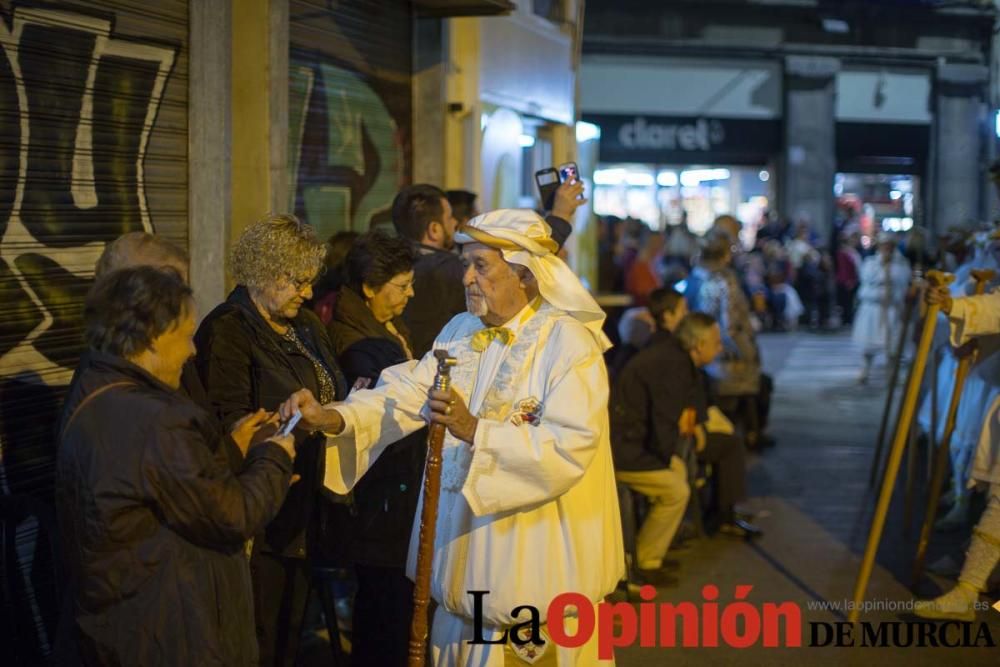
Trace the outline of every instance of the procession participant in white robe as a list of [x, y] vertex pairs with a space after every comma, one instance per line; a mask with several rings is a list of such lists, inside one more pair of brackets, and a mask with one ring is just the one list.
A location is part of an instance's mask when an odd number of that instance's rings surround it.
[[854, 321], [852, 338], [863, 350], [864, 366], [859, 378], [861, 385], [867, 382], [875, 355], [884, 351], [887, 356], [894, 353], [893, 346], [898, 335], [903, 305], [910, 279], [910, 267], [907, 261], [897, 249], [897, 244], [891, 233], [883, 232], [878, 235], [878, 253], [863, 260], [858, 295], [859, 305]]
[[[468, 312], [456, 316], [436, 338], [433, 348], [445, 350], [459, 361], [452, 371], [452, 394], [431, 391], [437, 363], [431, 352], [421, 360], [385, 369], [376, 388], [353, 393], [346, 402], [321, 408], [307, 391], [294, 396], [282, 409], [286, 414], [299, 408], [307, 423], [329, 433], [325, 483], [333, 492], [346, 493], [387, 446], [430, 421], [446, 424], [440, 501], [432, 569], [431, 594], [438, 603], [431, 634], [433, 664], [500, 667], [515, 645], [472, 645], [475, 597], [469, 591], [490, 591], [481, 601], [486, 637], [493, 639], [528, 615], [510, 613], [522, 604], [537, 607], [544, 623], [549, 602], [563, 592], [579, 592], [595, 605], [614, 589], [624, 570], [622, 537], [608, 431], [608, 381], [602, 354], [610, 345], [601, 330], [604, 313], [565, 264], [555, 256], [548, 225], [532, 211], [500, 210], [470, 220], [457, 236], [467, 268], [464, 278]], [[561, 665], [596, 665], [596, 631], [589, 643], [574, 650], [546, 643], [545, 651]], [[420, 509], [411, 534], [408, 575], [414, 578]], [[575, 618], [566, 620], [567, 632], [575, 633]]]
[[[977, 336], [977, 357], [964, 384], [949, 448], [953, 473], [951, 489], [947, 496], [953, 499], [951, 510], [935, 524], [937, 528], [945, 529], [964, 526], [968, 509], [967, 484], [970, 478], [971, 463], [986, 420], [991, 413], [990, 407], [1000, 392], [1000, 332], [985, 336]], [[970, 273], [975, 269], [1000, 270], [997, 259], [1000, 252], [1000, 240], [992, 239], [986, 233], [977, 235], [975, 255], [955, 271], [956, 279], [948, 288], [953, 299], [974, 294], [975, 282]], [[933, 366], [928, 364], [926, 383], [936, 382], [937, 390], [936, 405], [937, 443], [943, 436], [950, 394], [954, 383], [958, 359], [955, 354], [945, 353], [940, 356], [936, 378], [932, 378]], [[933, 397], [928, 389], [924, 393], [917, 418], [922, 432], [931, 432]], [[942, 314], [937, 323], [932, 349], [943, 347], [951, 351], [949, 318]], [[990, 289], [997, 285], [995, 281], [986, 288]]]
[[[957, 586], [935, 600], [919, 601], [913, 609], [917, 615], [926, 618], [971, 621], [975, 619], [975, 605], [991, 573], [1000, 560], [1000, 457], [996, 456], [997, 436], [996, 418], [992, 415], [986, 420], [972, 478], [991, 483], [987, 507], [974, 530]], [[1000, 290], [983, 295], [953, 298], [946, 287], [928, 288], [925, 298], [929, 304], [939, 304], [942, 312], [948, 317], [951, 329], [951, 342], [956, 348], [964, 345], [975, 337], [1000, 333]]]

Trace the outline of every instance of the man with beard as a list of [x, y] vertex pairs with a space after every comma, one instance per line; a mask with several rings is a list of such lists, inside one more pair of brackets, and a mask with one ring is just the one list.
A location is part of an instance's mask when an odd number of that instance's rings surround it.
[[[432, 344], [456, 359], [450, 392], [432, 390], [438, 360], [433, 355], [385, 369], [376, 389], [355, 392], [344, 402], [321, 406], [307, 390], [300, 391], [280, 408], [285, 415], [300, 409], [306, 426], [327, 432], [326, 486], [338, 494], [348, 491], [391, 443], [431, 422], [446, 425], [431, 590], [437, 604], [431, 636], [432, 664], [498, 667], [524, 658], [555, 660], [560, 665], [597, 664], [596, 641], [586, 641], [580, 648], [555, 647], [548, 633], [546, 610], [555, 596], [573, 590], [595, 605], [614, 589], [624, 570], [621, 530], [608, 430], [608, 380], [602, 354], [610, 345], [601, 330], [605, 314], [565, 263], [555, 255], [557, 247], [544, 220], [532, 211], [500, 210], [472, 219], [454, 238], [462, 247], [467, 312], [452, 318]], [[495, 641], [522, 619], [515, 616], [523, 604], [539, 609], [543, 645]], [[418, 545], [419, 518], [411, 534], [407, 573], [414, 578]], [[553, 619], [571, 635], [577, 634], [575, 618]], [[476, 636], [474, 618], [482, 623], [481, 638], [497, 643], [470, 643]], [[490, 591], [478, 602], [468, 591]]]
[[[403, 189], [397, 194], [392, 207], [392, 217], [397, 233], [415, 244], [419, 254], [414, 267], [413, 296], [402, 316], [409, 330], [415, 357], [420, 358], [430, 349], [433, 341], [442, 328], [451, 318], [465, 310], [465, 298], [462, 286], [462, 277], [465, 270], [459, 257], [455, 252], [455, 234], [458, 224], [446, 193], [433, 185], [417, 184]], [[583, 184], [579, 181], [566, 181], [557, 191], [552, 212], [545, 220], [551, 228], [551, 235], [560, 249], [573, 229], [569, 223], [576, 209], [587, 200], [578, 198], [583, 193]]]

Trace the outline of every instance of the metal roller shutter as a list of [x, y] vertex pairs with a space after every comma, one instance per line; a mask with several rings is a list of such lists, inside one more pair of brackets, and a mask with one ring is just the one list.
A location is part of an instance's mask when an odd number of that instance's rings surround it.
[[392, 200], [399, 188], [409, 182], [411, 171], [411, 96], [413, 11], [408, 0], [358, 0], [347, 3], [328, 3], [321, 0], [292, 0], [290, 7], [290, 39], [289, 160], [291, 208], [315, 227], [322, 238], [344, 229], [366, 231], [373, 226], [391, 224], [390, 209]]
[[[127, 231], [152, 230], [187, 247], [187, 68], [188, 10], [187, 0], [111, 0], [69, 4], [49, 3], [31, 6], [1, 2], [0, 56], [0, 489], [9, 507], [12, 494], [27, 494], [47, 504], [51, 503], [56, 425], [63, 395], [82, 348], [82, 304], [93, 277], [93, 266], [108, 241]], [[26, 521], [17, 528], [12, 549], [4, 551], [4, 574], [19, 573], [23, 582], [3, 604], [3, 626], [16, 663], [34, 664], [49, 650], [57, 607], [51, 564], [46, 558], [35, 521]]]

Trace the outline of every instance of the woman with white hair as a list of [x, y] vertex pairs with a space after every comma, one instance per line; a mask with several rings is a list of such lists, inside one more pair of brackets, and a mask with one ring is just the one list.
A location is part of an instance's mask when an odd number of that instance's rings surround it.
[[[306, 387], [325, 403], [346, 397], [346, 385], [324, 325], [312, 311], [302, 307], [320, 274], [327, 251], [310, 226], [289, 215], [270, 215], [247, 227], [232, 249], [230, 265], [237, 285], [228, 298], [205, 318], [196, 335], [198, 353], [196, 364], [211, 403], [224, 427], [240, 416], [261, 409], [273, 411], [292, 393]], [[323, 437], [296, 432], [297, 455], [294, 472], [298, 476], [276, 518], [255, 539], [250, 563], [253, 581], [256, 623], [262, 665], [294, 665], [310, 586], [310, 546], [316, 515], [318, 490], [321, 482]]]
[[864, 365], [858, 380], [860, 384], [867, 384], [875, 354], [882, 352], [890, 356], [893, 352], [893, 345], [898, 336], [902, 308], [910, 280], [910, 265], [898, 250], [896, 241], [892, 233], [882, 232], [877, 236], [878, 252], [864, 260], [861, 267], [860, 286], [858, 293], [859, 306], [855, 317], [852, 338], [863, 350]]

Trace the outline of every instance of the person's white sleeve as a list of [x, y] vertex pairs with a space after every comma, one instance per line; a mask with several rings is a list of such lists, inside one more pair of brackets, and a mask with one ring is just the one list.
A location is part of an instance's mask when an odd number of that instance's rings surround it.
[[948, 316], [951, 335], [951, 344], [956, 347], [960, 346], [972, 338], [984, 335], [1000, 333], [1000, 290], [987, 294], [953, 299], [951, 311]]
[[337, 436], [327, 436], [324, 485], [335, 493], [344, 494], [352, 488], [387, 446], [426, 425], [421, 412], [427, 400], [427, 393], [436, 372], [436, 361], [431, 353], [419, 362], [412, 360], [384, 369], [375, 389], [353, 392], [347, 400], [333, 406], [343, 417], [345, 427]]
[[580, 340], [580, 336], [591, 336], [580, 327], [580, 332], [573, 331], [569, 336], [555, 336], [546, 343], [545, 350], [558, 350], [542, 402], [541, 416], [536, 425], [479, 419], [470, 469], [463, 487], [463, 494], [474, 514], [480, 516], [518, 509], [549, 501], [564, 493], [580, 480], [593, 460], [607, 428], [608, 380], [603, 357], [593, 345]]

